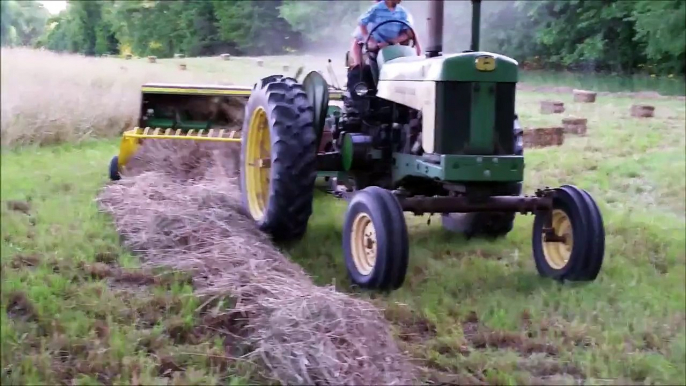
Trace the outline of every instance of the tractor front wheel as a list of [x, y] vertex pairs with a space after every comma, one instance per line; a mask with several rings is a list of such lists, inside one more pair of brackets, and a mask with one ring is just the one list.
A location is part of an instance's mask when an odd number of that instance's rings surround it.
[[347, 208], [343, 230], [343, 252], [348, 273], [351, 280], [354, 284], [366, 289], [379, 290], [395, 290], [402, 286], [407, 270], [409, 258], [409, 247], [408, 234], [404, 214], [396, 197], [389, 191], [375, 186], [371, 186], [357, 192], [352, 198]]
[[312, 212], [314, 188], [317, 173], [316, 166], [317, 138], [313, 124], [313, 109], [303, 88], [295, 79], [279, 76], [272, 76], [263, 79], [256, 84], [246, 105], [242, 134], [240, 179], [243, 205], [248, 213], [256, 222], [259, 229], [270, 235], [277, 241], [297, 240], [304, 235]]
[[[553, 211], [538, 213], [534, 220], [532, 242], [533, 254], [537, 270], [541, 276], [563, 281], [590, 281], [595, 280], [601, 268], [604, 256], [605, 242], [604, 226], [601, 214], [595, 202], [590, 195], [582, 189], [569, 185], [565, 185], [557, 189], [553, 202]], [[546, 234], [546, 227], [550, 227], [551, 231]]]

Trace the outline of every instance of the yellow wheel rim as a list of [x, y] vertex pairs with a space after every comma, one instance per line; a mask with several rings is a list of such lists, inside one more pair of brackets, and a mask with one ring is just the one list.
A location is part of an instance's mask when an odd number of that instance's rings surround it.
[[246, 174], [246, 192], [245, 192], [250, 213], [254, 220], [261, 220], [264, 216], [268, 201], [269, 188], [270, 182], [270, 168], [271, 146], [269, 126], [266, 111], [261, 107], [257, 107], [250, 118], [246, 148], [245, 164], [243, 166]]
[[573, 246], [573, 237], [572, 224], [570, 219], [564, 211], [555, 208], [552, 213], [552, 227], [555, 235], [565, 237], [564, 242], [546, 242], [544, 234], [542, 240], [542, 245], [545, 258], [548, 264], [555, 269], [561, 269], [566, 266], [570, 258]]
[[351, 246], [352, 255], [354, 263], [358, 271], [363, 275], [369, 275], [373, 269], [376, 261], [377, 249], [377, 244], [375, 228], [369, 216], [364, 213], [360, 213], [355, 218], [352, 225]]

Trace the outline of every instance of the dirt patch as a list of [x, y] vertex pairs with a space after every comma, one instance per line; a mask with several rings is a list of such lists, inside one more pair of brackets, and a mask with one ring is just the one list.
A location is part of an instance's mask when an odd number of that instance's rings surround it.
[[[117, 229], [130, 249], [140, 253], [147, 266], [166, 266], [194, 273], [197, 295], [227, 295], [237, 300], [231, 312], [243, 316], [245, 327], [236, 335], [249, 351], [243, 358], [263, 365], [271, 378], [283, 383], [375, 384], [410, 383], [416, 378], [413, 368], [397, 347], [390, 332], [388, 323], [371, 303], [325, 288], [316, 286], [301, 268], [282, 255], [265, 235], [255, 229], [254, 223], [243, 215], [236, 178], [237, 148], [228, 146], [207, 146], [196, 143], [152, 142], [148, 141], [132, 162], [122, 180], [105, 187], [98, 199], [101, 209], [113, 215]], [[180, 339], [188, 338], [189, 331], [177, 330]]]
[[[516, 332], [501, 331], [493, 330], [480, 323], [478, 316], [475, 312], [470, 312], [462, 323], [462, 327], [464, 338], [476, 349], [496, 348], [499, 349], [510, 349], [518, 352], [523, 355], [530, 355], [536, 353], [541, 353], [552, 356], [557, 355], [559, 351], [558, 347], [544, 340], [530, 337], [526, 331]], [[524, 313], [521, 318], [528, 321], [528, 313]]]
[[15, 291], [8, 294], [8, 300], [6, 310], [8, 318], [20, 320], [27, 322], [35, 322], [39, 319], [37, 311], [24, 292]]
[[384, 311], [384, 317], [398, 327], [398, 336], [403, 342], [414, 343], [426, 342], [432, 338], [436, 337], [437, 333], [435, 324], [406, 305], [396, 303], [387, 307]]
[[25, 254], [19, 253], [13, 257], [10, 266], [15, 269], [18, 269], [26, 267], [34, 267], [40, 264], [42, 259], [40, 255], [36, 254]]
[[6, 202], [7, 208], [12, 211], [15, 211], [23, 213], [27, 215], [29, 215], [31, 211], [31, 206], [29, 202], [27, 201], [11, 200]]

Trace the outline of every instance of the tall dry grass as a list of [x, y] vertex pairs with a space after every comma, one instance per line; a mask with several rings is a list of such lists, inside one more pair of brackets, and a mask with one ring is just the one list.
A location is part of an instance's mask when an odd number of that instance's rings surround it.
[[147, 82], [169, 82], [180, 83], [201, 82], [222, 83], [213, 75], [179, 70], [175, 67], [162, 64], [150, 64], [143, 60], [129, 60], [106, 58], [96, 58], [22, 48], [3, 48], [1, 52], [1, 137], [3, 147], [33, 144], [43, 145], [64, 142], [75, 142], [94, 137], [109, 137], [118, 135], [137, 119], [140, 100], [140, 86]]

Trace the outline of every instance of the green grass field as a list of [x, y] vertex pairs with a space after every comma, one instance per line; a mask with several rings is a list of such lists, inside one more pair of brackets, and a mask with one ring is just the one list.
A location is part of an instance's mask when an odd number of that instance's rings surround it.
[[[321, 285], [335, 283], [340, 290], [371, 299], [385, 310], [401, 344], [426, 372], [425, 381], [500, 384], [582, 383], [589, 384], [686, 384], [686, 165], [684, 128], [686, 112], [683, 100], [653, 99], [644, 101], [657, 107], [655, 119], [630, 118], [629, 107], [637, 99], [600, 95], [596, 104], [573, 104], [571, 95], [519, 92], [517, 110], [524, 127], [559, 126], [562, 116], [588, 117], [588, 137], [567, 136], [562, 147], [526, 150], [526, 193], [538, 187], [572, 183], [589, 191], [598, 202], [605, 220], [607, 248], [602, 272], [595, 283], [562, 285], [537, 277], [531, 255], [531, 216], [518, 216], [512, 233], [500, 241], [466, 240], [441, 230], [440, 219], [407, 215], [411, 240], [411, 260], [405, 287], [387, 296], [360, 293], [349, 288], [341, 252], [341, 230], [346, 202], [320, 194], [306, 239], [287, 250]], [[109, 218], [98, 212], [94, 199], [106, 180], [108, 159], [117, 152], [118, 141], [108, 139], [38, 148], [3, 149], [1, 169], [2, 223], [2, 384], [52, 384], [77, 379], [77, 384], [234, 384], [260, 379], [254, 367], [229, 359], [201, 311], [203, 307], [183, 273], [141, 272], [137, 258], [122, 248]], [[551, 98], [565, 102], [566, 112], [558, 115], [539, 115], [538, 101]], [[190, 71], [222, 72], [226, 62], [213, 67], [209, 59], [186, 59]], [[251, 72], [238, 69], [227, 78], [280, 70], [276, 64]]]

